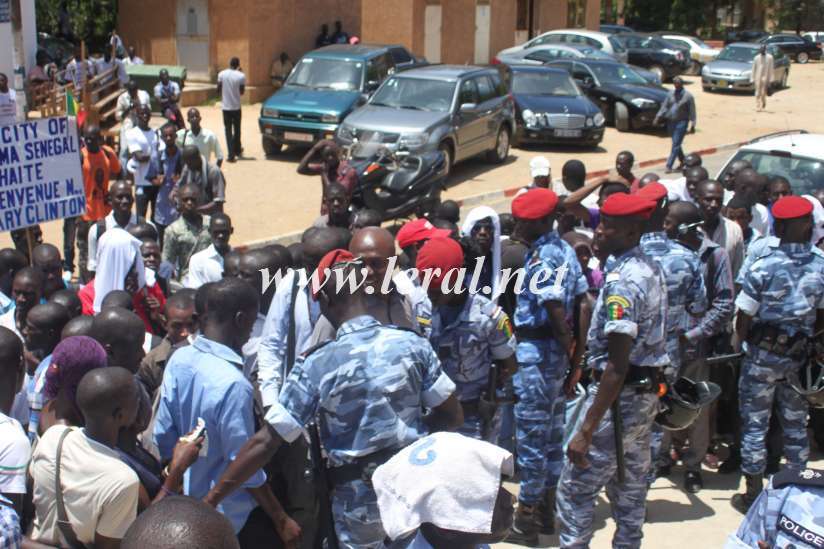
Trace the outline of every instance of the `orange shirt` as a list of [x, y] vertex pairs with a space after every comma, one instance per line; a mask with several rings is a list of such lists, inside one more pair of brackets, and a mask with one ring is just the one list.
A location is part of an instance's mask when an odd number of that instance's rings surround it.
[[82, 219], [86, 221], [96, 221], [104, 218], [111, 211], [111, 207], [106, 204], [105, 198], [108, 191], [110, 177], [112, 173], [116, 174], [121, 171], [121, 165], [116, 154], [110, 147], [103, 145], [97, 153], [90, 153], [86, 147], [82, 148], [82, 167], [86, 200], [86, 212]]

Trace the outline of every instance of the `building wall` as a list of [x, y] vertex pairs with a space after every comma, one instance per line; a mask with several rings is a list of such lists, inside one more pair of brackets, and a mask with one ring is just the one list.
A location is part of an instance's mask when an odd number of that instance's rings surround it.
[[538, 23], [538, 29], [535, 34], [536, 36], [542, 33], [552, 30], [566, 28], [567, 24], [569, 7], [568, 0], [536, 0], [536, 11], [535, 18]]
[[165, 64], [175, 64], [177, 60], [175, 34], [176, 36], [176, 6], [174, 0], [119, 0], [118, 31], [126, 44], [135, 46], [139, 56], [148, 63]]
[[442, 10], [441, 59], [443, 63], [459, 64], [474, 63], [475, 15], [475, 0], [447, 0], [441, 2]]
[[490, 57], [494, 56], [498, 51], [515, 45], [515, 35], [517, 20], [517, 2], [510, 0], [491, 0], [491, 18], [490, 41]]

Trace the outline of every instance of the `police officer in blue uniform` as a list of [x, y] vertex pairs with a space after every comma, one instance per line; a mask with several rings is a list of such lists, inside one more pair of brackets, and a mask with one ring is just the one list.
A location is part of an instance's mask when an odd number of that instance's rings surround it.
[[382, 325], [367, 314], [363, 286], [352, 292], [344, 280], [353, 270], [362, 268], [362, 263], [346, 250], [337, 249], [326, 255], [319, 264], [319, 281], [312, 291], [323, 313], [337, 329], [336, 339], [309, 350], [298, 360], [285, 381], [279, 400], [266, 413], [266, 425], [246, 444], [207, 497], [209, 503], [217, 503], [251, 472], [269, 459], [283, 440], [291, 442], [302, 436], [304, 426], [317, 419], [321, 443], [327, 454], [329, 487], [335, 533], [341, 547], [380, 547], [386, 535], [382, 528], [375, 495], [370, 480], [371, 472], [395, 453], [429, 431], [458, 428], [463, 422], [460, 404], [454, 395], [455, 385], [442, 371], [436, 355], [427, 341], [411, 331]]
[[[595, 242], [600, 250], [609, 256], [605, 266], [605, 283], [596, 302], [588, 338], [588, 364], [593, 370], [594, 383], [589, 386], [586, 399], [576, 423], [575, 434], [569, 443], [558, 489], [558, 507], [561, 547], [579, 548], [588, 547], [593, 535], [593, 517], [596, 497], [605, 486], [617, 527], [613, 540], [614, 547], [640, 548], [647, 490], [646, 474], [650, 466], [650, 436], [652, 424], [659, 409], [657, 387], [663, 379], [662, 371], [669, 362], [666, 349], [667, 286], [659, 265], [640, 250], [639, 243], [645, 222], [656, 208], [655, 202], [627, 194], [614, 194], [606, 200], [601, 210], [601, 221], [595, 233]], [[616, 454], [617, 440], [623, 447], [623, 457]], [[619, 470], [619, 461], [623, 461], [623, 470]]]
[[767, 246], [763, 254], [752, 262], [749, 272], [745, 273], [741, 290], [736, 300], [738, 311], [736, 331], [746, 353], [739, 382], [740, 412], [742, 427], [742, 469], [746, 479], [746, 493], [734, 495], [730, 504], [744, 514], [761, 492], [766, 464], [766, 436], [775, 400], [784, 435], [784, 450], [788, 468], [805, 469], [809, 453], [806, 424], [808, 410], [807, 401], [788, 384], [788, 377], [808, 360], [813, 336], [821, 340], [821, 328], [824, 324], [824, 253], [810, 244], [810, 236], [813, 228], [812, 203], [798, 196], [786, 196], [775, 202], [772, 209], [775, 233], [781, 242], [776, 246]]
[[577, 298], [585, 294], [588, 286], [573, 248], [552, 229], [558, 197], [552, 190], [533, 188], [518, 196], [512, 203], [512, 213], [516, 220], [518, 232], [530, 245], [525, 261], [523, 286], [518, 295], [514, 319], [516, 328], [518, 372], [514, 375], [514, 387], [518, 400], [515, 409], [518, 462], [521, 478], [518, 508], [514, 520], [511, 541], [516, 543], [535, 544], [539, 533], [554, 534], [554, 512], [556, 487], [563, 461], [564, 381], [573, 353], [573, 333], [570, 327]]
[[430, 342], [438, 354], [443, 370], [456, 385], [456, 394], [461, 402], [465, 422], [458, 432], [469, 437], [497, 444], [500, 419], [496, 412], [495, 391], [517, 368], [515, 356], [516, 345], [508, 315], [497, 305], [479, 293], [470, 294], [463, 283], [469, 275], [463, 270], [464, 254], [460, 244], [452, 238], [438, 238], [427, 241], [417, 253], [416, 265], [420, 276], [431, 278], [427, 289], [433, 308]]

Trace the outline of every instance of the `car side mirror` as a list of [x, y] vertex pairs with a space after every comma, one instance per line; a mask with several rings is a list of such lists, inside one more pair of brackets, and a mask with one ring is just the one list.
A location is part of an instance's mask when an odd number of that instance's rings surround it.
[[477, 104], [475, 103], [464, 103], [460, 105], [459, 112], [465, 113], [474, 112], [477, 108]]
[[585, 88], [590, 89], [594, 87], [595, 85], [594, 81], [592, 77], [585, 77], [581, 82], [582, 86]]

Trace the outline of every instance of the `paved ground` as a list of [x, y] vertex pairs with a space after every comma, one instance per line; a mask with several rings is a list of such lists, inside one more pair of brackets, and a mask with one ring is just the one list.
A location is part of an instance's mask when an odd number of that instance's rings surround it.
[[[317, 178], [297, 175], [294, 169], [303, 151], [288, 150], [275, 160], [266, 160], [262, 152], [257, 121], [260, 105], [244, 106], [242, 128], [246, 158], [233, 165], [225, 164], [228, 198], [227, 211], [232, 217], [236, 228], [234, 237], [235, 243], [248, 243], [302, 230], [317, 216], [320, 197], [320, 185]], [[811, 63], [804, 66], [793, 64], [789, 81], [790, 87], [771, 96], [767, 112], [755, 113], [753, 96], [733, 93], [703, 93], [697, 77], [687, 77], [688, 89], [695, 95], [698, 114], [698, 132], [686, 138], [685, 149], [696, 150], [746, 140], [766, 133], [799, 127], [814, 132], [824, 132], [824, 63]], [[571, 158], [583, 159], [590, 171], [612, 168], [617, 151], [631, 149], [639, 161], [665, 157], [669, 150], [669, 139], [659, 133], [620, 133], [610, 127], [599, 149], [592, 150], [550, 147], [545, 148], [513, 149], [510, 160], [503, 166], [492, 167], [481, 160], [474, 160], [456, 166], [446, 198], [463, 198], [527, 182], [529, 158], [539, 154], [548, 155], [558, 173], [563, 162]], [[203, 107], [203, 125], [222, 135], [222, 116], [216, 107]], [[61, 222], [51, 222], [44, 227], [46, 239], [52, 242], [62, 241]], [[0, 247], [9, 245], [10, 239], [6, 233], [0, 236]]]

